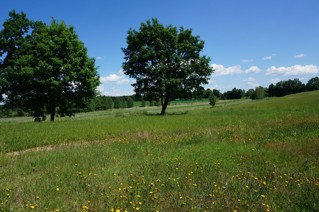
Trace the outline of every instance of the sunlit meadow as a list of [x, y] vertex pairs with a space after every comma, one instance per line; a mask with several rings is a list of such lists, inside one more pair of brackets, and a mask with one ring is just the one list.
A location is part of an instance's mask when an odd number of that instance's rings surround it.
[[54, 123], [47, 122], [35, 123], [30, 119], [0, 119], [0, 211], [163, 211], [319, 211], [319, 92], [309, 92], [278, 98], [273, 98], [256, 101], [247, 100], [229, 101], [219, 101], [215, 108], [210, 108], [205, 102], [170, 105], [166, 116], [153, 115], [160, 109], [156, 108], [139, 108], [82, 114], [70, 119], [59, 119]]

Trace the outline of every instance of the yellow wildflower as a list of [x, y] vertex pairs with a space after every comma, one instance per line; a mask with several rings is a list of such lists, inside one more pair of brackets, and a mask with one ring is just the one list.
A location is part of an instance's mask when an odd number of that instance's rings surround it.
[[84, 210], [89, 210], [89, 207], [85, 205], [82, 206], [82, 210], [86, 211]]

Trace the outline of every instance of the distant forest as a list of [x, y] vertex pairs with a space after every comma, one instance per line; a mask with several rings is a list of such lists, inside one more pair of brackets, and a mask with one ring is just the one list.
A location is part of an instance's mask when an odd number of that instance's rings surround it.
[[[219, 97], [220, 99], [239, 99], [243, 98], [258, 99], [265, 97], [281, 97], [286, 95], [309, 91], [319, 90], [319, 77], [314, 77], [309, 80], [306, 84], [304, 84], [298, 79], [297, 78], [284, 81], [279, 81], [279, 82], [275, 84], [271, 84], [267, 87], [258, 87], [255, 89], [250, 89], [246, 91], [242, 89], [238, 89], [234, 88], [231, 90], [224, 93]], [[262, 93], [264, 94], [258, 98], [258, 94], [259, 94]]]
[[[271, 84], [267, 87], [258, 87], [254, 89], [250, 89], [246, 91], [242, 89], [233, 88], [232, 90], [222, 93], [216, 89], [204, 89], [200, 92], [195, 93], [188, 99], [180, 99], [183, 100], [187, 100], [191, 99], [196, 100], [207, 99], [212, 95], [219, 99], [223, 100], [240, 99], [244, 98], [251, 99], [261, 99], [265, 97], [281, 97], [286, 95], [309, 91], [319, 90], [319, 77], [314, 77], [309, 80], [305, 85], [298, 79], [291, 79], [284, 81], [280, 81], [275, 84]], [[128, 108], [137, 107], [156, 106], [160, 106], [160, 101], [155, 99], [151, 101], [145, 101], [143, 97], [135, 95], [129, 96], [123, 96], [113, 97], [101, 95], [98, 95], [88, 102], [85, 108], [80, 110], [73, 109], [75, 110], [72, 112], [89, 112], [106, 110], [113, 109]], [[0, 105], [0, 117], [8, 117], [25, 116], [29, 116], [28, 112], [21, 109], [2, 105]]]

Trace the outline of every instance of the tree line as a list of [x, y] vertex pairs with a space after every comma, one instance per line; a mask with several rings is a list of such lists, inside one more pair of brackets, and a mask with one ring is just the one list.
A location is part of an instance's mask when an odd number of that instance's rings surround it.
[[99, 95], [92, 99], [86, 110], [86, 112], [95, 111], [99, 111], [111, 109], [127, 108], [131, 108], [134, 107], [134, 102], [133, 97], [129, 96], [122, 96], [114, 97]]
[[281, 97], [287, 95], [292, 94], [309, 91], [319, 90], [319, 77], [310, 78], [306, 84], [302, 83], [298, 78], [280, 81], [275, 84], [271, 84], [267, 87], [258, 86], [254, 89], [250, 89], [246, 91], [244, 89], [240, 89], [234, 88], [221, 94], [218, 90], [212, 89], [214, 90], [207, 89], [204, 94], [204, 97], [208, 98], [211, 94], [219, 98], [224, 100], [229, 99], [239, 99], [244, 98], [257, 99], [261, 99], [265, 97]]
[[[127, 108], [153, 106], [160, 106], [159, 100], [146, 101], [142, 98], [135, 95], [129, 96], [119, 96], [113, 97], [109, 96], [97, 95], [90, 100], [86, 105], [86, 107], [82, 108], [74, 108], [71, 110], [75, 113], [86, 112], [101, 111], [115, 109]], [[33, 116], [27, 111], [23, 110], [23, 108], [16, 107], [12, 107], [8, 105], [0, 105], [0, 117], [14, 117]], [[60, 113], [57, 113], [56, 116], [60, 116], [62, 117], [66, 115], [60, 115]], [[61, 109], [57, 108], [57, 112]], [[45, 117], [40, 117], [43, 118]]]

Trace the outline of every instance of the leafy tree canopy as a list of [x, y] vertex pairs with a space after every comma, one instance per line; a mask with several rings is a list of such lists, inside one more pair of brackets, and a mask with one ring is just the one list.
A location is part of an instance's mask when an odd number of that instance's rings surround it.
[[230, 91], [224, 92], [221, 98], [224, 99], [240, 99], [245, 96], [245, 90], [234, 88]]
[[51, 115], [51, 121], [53, 121], [57, 111], [62, 115], [71, 115], [74, 108], [84, 107], [95, 94], [96, 88], [99, 84], [99, 79], [94, 59], [88, 57], [86, 47], [79, 39], [73, 27], [67, 25], [63, 22], [59, 22], [53, 19], [50, 25], [38, 21], [36, 22], [28, 20], [25, 13], [17, 13], [13, 11], [9, 13], [10, 18], [3, 24], [4, 29], [0, 31], [0, 56], [5, 57], [1, 63], [0, 70], [1, 80], [0, 82], [1, 94], [4, 94], [6, 104], [12, 104], [30, 110], [35, 117], [42, 116], [47, 112]]
[[179, 98], [185, 98], [190, 97], [194, 91], [201, 89], [201, 84], [207, 84], [209, 77], [213, 71], [209, 64], [211, 58], [199, 55], [204, 47], [204, 41], [200, 40], [199, 36], [192, 35], [192, 30], [181, 27], [178, 31], [176, 27], [170, 26], [164, 27], [157, 19], [153, 19], [141, 24], [139, 31], [130, 29], [127, 36], [127, 47], [122, 49], [124, 53], [124, 61], [123, 65], [124, 73], [129, 76], [136, 79], [136, 83], [132, 84], [137, 94], [142, 96], [148, 100], [160, 100], [162, 107], [161, 115], [164, 115], [169, 101]]
[[211, 107], [214, 107], [216, 105], [217, 101], [217, 98], [212, 92], [209, 97], [209, 105], [210, 103]]
[[305, 90], [305, 86], [300, 80], [296, 78], [297, 79], [291, 79], [284, 81], [279, 81], [276, 85], [272, 84], [270, 84], [268, 89], [269, 95], [270, 96], [277, 96], [279, 97], [287, 95], [297, 93], [306, 91]]
[[316, 77], [312, 78], [307, 82], [306, 87], [306, 88], [308, 91], [319, 90], [319, 77]]

